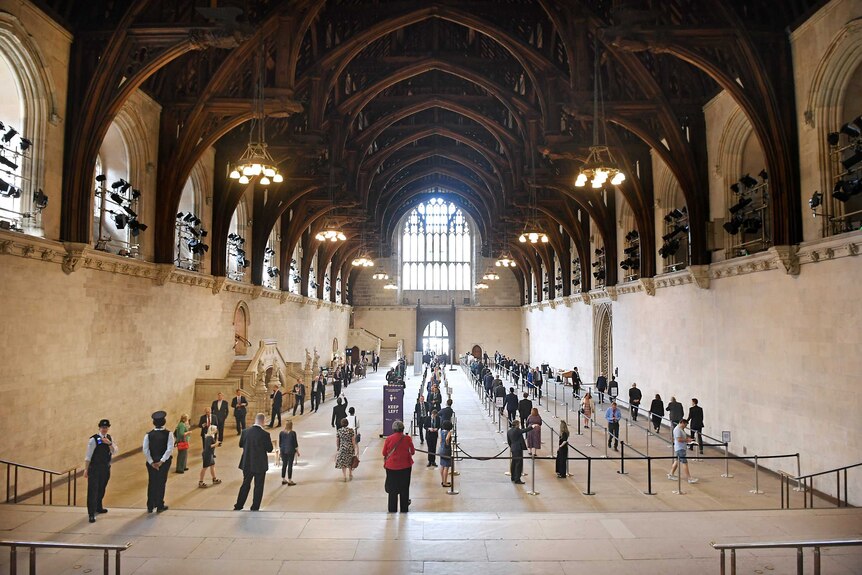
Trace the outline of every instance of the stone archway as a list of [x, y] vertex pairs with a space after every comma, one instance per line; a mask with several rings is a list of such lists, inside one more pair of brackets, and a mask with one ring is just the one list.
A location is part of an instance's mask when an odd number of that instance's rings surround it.
[[243, 302], [239, 302], [235, 310], [233, 326], [234, 324], [235, 339], [234, 350], [236, 356], [242, 356], [246, 355], [251, 344], [248, 339], [248, 326], [250, 322], [250, 316], [248, 306]]
[[604, 303], [594, 307], [594, 377], [604, 374], [610, 377], [613, 367], [613, 351], [611, 306], [609, 303]]

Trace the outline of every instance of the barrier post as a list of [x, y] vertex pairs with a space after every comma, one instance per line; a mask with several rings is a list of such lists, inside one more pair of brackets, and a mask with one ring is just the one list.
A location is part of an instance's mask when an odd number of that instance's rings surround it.
[[[796, 455], [797, 471], [796, 478], [801, 476], [800, 456], [798, 452]], [[793, 489], [798, 492], [805, 491], [805, 487], [802, 484], [798, 478], [797, 481], [797, 486]]]
[[652, 476], [651, 471], [651, 458], [647, 457], [647, 467], [648, 475], [647, 479], [648, 485], [648, 489], [646, 493], [645, 491], [645, 494], [650, 495], [654, 495], [651, 488], [651, 480]]
[[629, 430], [629, 421], [627, 418], [625, 421], [625, 439], [627, 443], [629, 440], [629, 434], [628, 436]]
[[595, 495], [591, 490], [591, 466], [592, 458], [588, 457], [587, 460], [588, 469], [587, 471], [587, 475], [586, 492], [583, 492], [584, 495]]
[[681, 471], [682, 471], [680, 459], [678, 455], [676, 458], [677, 462], [677, 490], [673, 491], [674, 494], [682, 495], [685, 494], [682, 490], [681, 485]]
[[648, 430], [646, 433], [646, 454], [648, 457], [650, 453], [649, 450], [649, 440], [650, 434]]
[[455, 436], [452, 443], [452, 449], [450, 461], [451, 465], [450, 472], [450, 484], [449, 489], [447, 492], [448, 495], [455, 495], [459, 494], [459, 491], [455, 490], [455, 463], [458, 447], [457, 439]]
[[591, 426], [589, 427], [590, 431], [589, 436], [590, 434], [589, 442], [588, 444], [584, 444], [588, 447], [594, 447], [593, 442], [593, 430], [594, 426]]
[[531, 483], [531, 490], [526, 492], [527, 494], [535, 496], [539, 495], [539, 492], [536, 491], [535, 486], [536, 473], [535, 472], [535, 453], [532, 453], [531, 456], [532, 463], [531, 470], [532, 474]]
[[759, 489], [759, 468], [758, 457], [756, 454], [754, 457], [754, 472], [755, 484], [754, 489], [749, 491], [750, 493], [757, 494], [761, 494], [764, 492]]
[[[733, 475], [729, 473], [729, 462], [728, 447], [728, 443], [726, 442], [724, 443], [725, 459], [725, 473], [721, 475], [721, 477], [728, 478], [733, 478]], [[755, 460], [755, 466], [756, 464], [756, 458]]]
[[620, 469], [617, 473], [623, 475], [628, 474], [625, 472], [624, 465], [624, 456], [625, 442], [621, 440], [620, 445]]
[[606, 426], [604, 429], [605, 433], [604, 450], [604, 458], [608, 458], [608, 440], [610, 439], [609, 432], [608, 428]]

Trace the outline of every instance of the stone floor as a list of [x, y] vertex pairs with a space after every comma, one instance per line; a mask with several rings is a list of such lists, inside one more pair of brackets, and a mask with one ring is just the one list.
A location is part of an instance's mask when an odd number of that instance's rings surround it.
[[[84, 509], [30, 505], [0, 506], [0, 536], [4, 539], [134, 543], [124, 555], [124, 573], [295, 573], [321, 569], [332, 575], [340, 573], [473, 573], [478, 566], [485, 573], [649, 573], [718, 572], [718, 553], [709, 546], [710, 541], [751, 541], [817, 538], [859, 538], [862, 534], [862, 510], [832, 509], [819, 499], [816, 510], [778, 510], [778, 482], [771, 474], [759, 473], [760, 494], [753, 494], [754, 469], [735, 461], [730, 466], [731, 478], [722, 477], [725, 463], [715, 460], [691, 461], [692, 472], [701, 479], [697, 485], [682, 484], [684, 495], [674, 494], [678, 484], [665, 478], [669, 462], [658, 462], [652, 471], [654, 495], [646, 495], [646, 465], [626, 457], [626, 475], [620, 475], [615, 451], [604, 461], [604, 437], [594, 425], [593, 448], [588, 435], [573, 435], [570, 444], [593, 457], [590, 495], [586, 495], [586, 463], [572, 460], [570, 479], [554, 477], [552, 460], [539, 459], [525, 486], [513, 485], [506, 475], [507, 460], [468, 460], [460, 464], [456, 496], [445, 493], [436, 468], [426, 468], [424, 455], [417, 454], [413, 475], [410, 514], [385, 514], [380, 430], [382, 421], [382, 371], [350, 386], [345, 392], [358, 412], [362, 437], [359, 467], [352, 482], [344, 483], [334, 465], [335, 441], [330, 422], [332, 399], [317, 412], [294, 417], [302, 454], [294, 472], [295, 487], [281, 486], [279, 467], [271, 466], [261, 513], [230, 512], [242, 476], [236, 466], [240, 455], [231, 431], [217, 457], [217, 470], [224, 483], [204, 489], [197, 488], [199, 441], [193, 441], [188, 473], [170, 475], [166, 500], [172, 509], [160, 515], [145, 514], [146, 474], [140, 454], [119, 460], [114, 466], [106, 500], [110, 512], [89, 525]], [[505, 449], [505, 441], [461, 370], [447, 371], [463, 450], [473, 456], [490, 457]], [[101, 567], [101, 556], [81, 551], [39, 551], [39, 573], [76, 573]], [[740, 552], [739, 573], [794, 572], [794, 551]], [[862, 548], [824, 550], [823, 573], [862, 573]], [[565, 415], [565, 391], [551, 389], [551, 404], [543, 403], [541, 415], [554, 429]], [[646, 451], [647, 434], [631, 426], [628, 437], [635, 449]], [[667, 455], [668, 449], [660, 438], [649, 437], [651, 455]], [[420, 378], [409, 378], [405, 404], [412, 405]], [[9, 553], [0, 549], [0, 573], [9, 571]], [[542, 456], [550, 458], [552, 443], [546, 427]], [[538, 496], [527, 495], [533, 479]], [[794, 470], [796, 461], [788, 458], [786, 469]], [[801, 495], [794, 494], [794, 506], [800, 507]], [[568, 420], [577, 429], [573, 413]]]

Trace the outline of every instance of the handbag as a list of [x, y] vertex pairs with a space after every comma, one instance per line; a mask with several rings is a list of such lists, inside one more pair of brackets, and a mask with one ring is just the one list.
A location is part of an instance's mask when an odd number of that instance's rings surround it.
[[177, 442], [176, 446], [178, 451], [185, 451], [189, 449], [189, 442], [185, 441], [179, 441], [181, 442]]
[[361, 433], [357, 432], [356, 435], [356, 441], [358, 444], [361, 440]]
[[352, 459], [351, 465], [351, 469], [355, 469], [359, 467], [360, 459], [355, 454]]

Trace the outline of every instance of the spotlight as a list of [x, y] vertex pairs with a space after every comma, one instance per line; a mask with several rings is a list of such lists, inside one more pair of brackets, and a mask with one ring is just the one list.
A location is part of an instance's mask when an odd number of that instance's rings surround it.
[[730, 190], [735, 194], [739, 194], [740, 192], [739, 185], [735, 183], [730, 186]]
[[129, 217], [123, 214], [116, 213], [114, 217], [115, 224], [118, 229], [124, 229], [129, 222]]
[[746, 174], [740, 178], [739, 183], [740, 183], [747, 188], [753, 187], [757, 185], [757, 181], [748, 174]]
[[859, 179], [848, 182], [840, 179], [836, 184], [833, 190], [832, 195], [833, 198], [839, 201], [844, 202], [848, 201], [850, 197], [859, 194], [862, 190], [862, 183]]
[[762, 227], [762, 220], [759, 218], [749, 218], [744, 220], [743, 225], [744, 232], [750, 234], [754, 234], [760, 231]]
[[735, 205], [730, 207], [729, 210], [731, 214], [735, 214], [746, 207], [751, 204], [753, 200], [747, 197], [743, 197]]
[[113, 191], [110, 195], [111, 200], [117, 204], [122, 205], [123, 199], [120, 195], [114, 192]]
[[862, 160], [862, 148], [857, 148], [851, 156], [845, 159], [841, 162], [845, 169], [846, 170], [850, 170], [858, 163]]
[[141, 194], [140, 190], [132, 188], [132, 199], [135, 200], [139, 198]]
[[26, 138], [21, 137], [23, 138], [20, 138], [19, 143], [20, 149], [22, 153], [29, 149], [32, 145], [32, 141]]
[[4, 156], [0, 155], [0, 163], [8, 167], [14, 172], [18, 168], [18, 164], [11, 160], [12, 159], [7, 158]]
[[736, 235], [739, 231], [743, 223], [743, 219], [739, 215], [734, 215], [730, 221], [724, 223], [723, 227], [728, 234], [732, 235]]
[[126, 182], [122, 179], [112, 182], [111, 187], [112, 189], [117, 190], [117, 189], [122, 187], [125, 183]]
[[4, 180], [0, 179], [0, 196], [16, 198], [20, 198], [21, 194], [20, 188], [15, 187]]
[[[664, 221], [669, 223], [674, 220], [677, 220], [683, 217], [684, 212], [679, 209], [675, 209], [670, 212], [664, 217]], [[683, 208], [684, 211], [687, 208]]]
[[95, 177], [95, 180], [98, 182], [102, 182], [106, 181], [107, 177], [105, 174], [100, 174]]
[[813, 210], [820, 206], [822, 203], [822, 195], [819, 191], [815, 191], [809, 200], [809, 207]]
[[200, 232], [201, 237], [206, 237], [208, 234], [207, 230], [201, 229]]
[[38, 210], [42, 210], [46, 208], [48, 203], [48, 197], [40, 187], [33, 195], [33, 201], [35, 206]]
[[137, 214], [131, 209], [124, 205], [122, 207], [125, 212], [131, 217], [129, 218], [135, 219], [137, 218]]
[[[846, 123], [840, 127], [840, 132], [852, 138], [858, 138], [862, 135], [862, 131], [860, 131], [860, 128], [852, 123]], [[5, 136], [4, 141], [8, 142]]]
[[594, 278], [598, 280], [604, 280], [605, 278], [605, 272], [604, 270], [600, 270], [598, 271], [593, 273]]
[[179, 212], [178, 214], [177, 212], [176, 218], [177, 220], [181, 220], [183, 218], [184, 214], [183, 212]]
[[639, 252], [639, 246], [632, 246], [628, 247], [623, 250], [626, 255], [630, 256], [635, 254]]
[[14, 136], [18, 133], [14, 128], [10, 127], [9, 128], [7, 132], [2, 138], [3, 142], [8, 144]]
[[679, 250], [680, 246], [680, 242], [677, 238], [672, 240], [664, 243], [664, 244], [659, 250], [659, 255], [664, 259], [666, 259], [673, 255]]
[[831, 146], [838, 146], [840, 134], [837, 132], [832, 132], [827, 134], [827, 143]]
[[768, 180], [768, 175], [767, 171], [764, 169], [759, 172], [758, 176], [759, 176], [764, 183]]
[[667, 242], [673, 239], [678, 235], [688, 232], [688, 226], [675, 225], [673, 230], [662, 236], [663, 241]]
[[191, 222], [195, 217], [193, 213], [190, 212], [184, 216], [183, 221], [189, 223], [187, 222]]

